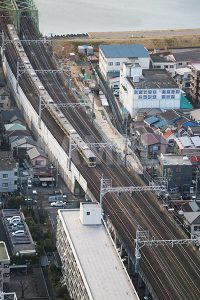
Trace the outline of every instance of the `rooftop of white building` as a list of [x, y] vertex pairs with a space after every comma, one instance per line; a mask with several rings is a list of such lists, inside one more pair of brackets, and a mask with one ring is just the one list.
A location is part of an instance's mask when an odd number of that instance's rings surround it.
[[0, 261], [5, 261], [10, 260], [10, 258], [8, 254], [8, 252], [6, 246], [4, 242], [0, 241]]
[[[60, 219], [65, 225], [64, 227], [69, 238], [69, 242], [82, 275], [86, 288], [89, 289], [93, 299], [98, 300], [106, 299], [113, 300], [129, 300], [139, 299], [130, 279], [111, 239], [104, 225], [103, 224], [97, 225], [83, 225], [80, 219], [80, 210], [65, 210], [63, 209], [58, 212]], [[89, 210], [95, 208], [94, 205], [98, 208], [98, 204], [93, 203], [92, 207], [88, 206]]]
[[134, 88], [143, 89], [172, 89], [176, 88], [179, 89], [178, 85], [168, 72], [164, 69], [144, 69], [146, 70], [142, 70], [142, 78], [140, 78], [139, 82], [134, 82], [132, 78], [130, 77], [128, 77], [129, 82], [131, 83]]

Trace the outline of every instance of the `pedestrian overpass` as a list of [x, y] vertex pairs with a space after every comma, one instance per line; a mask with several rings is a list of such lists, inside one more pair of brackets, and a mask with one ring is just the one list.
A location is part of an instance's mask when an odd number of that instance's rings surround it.
[[38, 11], [36, 5], [35, 5], [33, 0], [0, 0], [0, 10], [2, 14], [0, 17], [3, 18], [10, 18], [12, 23], [14, 24], [16, 29], [17, 29], [18, 33], [20, 33], [20, 19], [22, 14], [24, 13], [28, 14], [31, 18], [32, 19], [35, 30], [39, 33], [39, 26]]

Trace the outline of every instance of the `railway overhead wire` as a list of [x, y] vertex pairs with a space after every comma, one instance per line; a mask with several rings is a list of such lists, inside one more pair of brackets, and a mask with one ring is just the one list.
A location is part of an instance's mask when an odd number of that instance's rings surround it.
[[[200, 299], [200, 261], [198, 252], [192, 247], [181, 246], [172, 248], [168, 246], [162, 248], [142, 248], [141, 268], [159, 299], [186, 300], [196, 300]], [[149, 230], [150, 234], [157, 239], [176, 239], [185, 237], [174, 221], [160, 205], [154, 195], [150, 192], [142, 193], [137, 192], [132, 195], [126, 194], [119, 196], [108, 194], [103, 199], [104, 209], [126, 244], [130, 251], [134, 254], [134, 241], [137, 225], [141, 225], [144, 229]], [[99, 199], [100, 193], [100, 179], [103, 172], [105, 178], [111, 178], [114, 186], [131, 186], [144, 184], [138, 176], [132, 172], [128, 172], [125, 168], [115, 152], [106, 149], [102, 156], [96, 149], [95, 152], [100, 161], [96, 168], [89, 169], [84, 163], [78, 163], [77, 167], [87, 181], [89, 190], [92, 192], [96, 199]], [[64, 113], [75, 129], [86, 142], [101, 142], [105, 140], [101, 134], [91, 123], [88, 116], [83, 109], [74, 111], [68, 109], [62, 108], [62, 112]], [[59, 74], [38, 73], [40, 78], [48, 92], [54, 101], [58, 103], [71, 102], [76, 101], [66, 89]], [[55, 66], [42, 43], [37, 45], [32, 43], [23, 45], [33, 66], [37, 69], [55, 69]], [[65, 149], [68, 152], [68, 143], [64, 136], [63, 132], [55, 122], [47, 110], [44, 110], [42, 116], [43, 120], [54, 134], [61, 146], [64, 140], [66, 140]], [[20, 85], [26, 94], [32, 104], [38, 113], [38, 98], [37, 93], [33, 90], [32, 85], [26, 74], [23, 74], [23, 80], [20, 81]], [[38, 38], [32, 29], [32, 25], [28, 17], [22, 17], [21, 24], [22, 36], [26, 39], [34, 39]], [[7, 45], [6, 52], [6, 56], [13, 70], [16, 76], [16, 62], [17, 56], [12, 45]], [[80, 159], [78, 155], [73, 157], [74, 164]]]

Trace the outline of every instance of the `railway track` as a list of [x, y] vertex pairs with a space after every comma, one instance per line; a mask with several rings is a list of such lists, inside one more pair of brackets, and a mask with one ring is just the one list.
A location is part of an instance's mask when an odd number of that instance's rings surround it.
[[[197, 252], [191, 247], [180, 246], [172, 249], [168, 246], [164, 248], [143, 248], [142, 251], [141, 267], [157, 295], [159, 299], [175, 299], [195, 300], [200, 299], [200, 261]], [[158, 239], [174, 239], [183, 238], [184, 235], [175, 223], [159, 205], [153, 194], [148, 193], [135, 193], [132, 197], [126, 194], [119, 196], [108, 194], [104, 197], [104, 208], [121, 236], [122, 236], [130, 251], [134, 253], [134, 239], [137, 225], [141, 225], [144, 229], [149, 230], [151, 235]], [[108, 161], [103, 160], [98, 151], [95, 152], [101, 163], [96, 168], [90, 169], [85, 165], [80, 163], [81, 159], [78, 154], [72, 158], [74, 163], [79, 162], [77, 166], [83, 176], [87, 179], [89, 188], [96, 198], [99, 199], [100, 180], [102, 172], [105, 178], [110, 178], [113, 182], [113, 186], [130, 186], [143, 184], [141, 180], [133, 173], [128, 173], [118, 158], [116, 153], [108, 150], [104, 151]], [[63, 107], [62, 111], [80, 135], [88, 142], [93, 141], [102, 142], [104, 139], [95, 127], [92, 126], [86, 114], [83, 110], [72, 111]], [[58, 103], [76, 101], [70, 95], [63, 85], [59, 74], [39, 74], [40, 78], [53, 100]], [[37, 69], [54, 69], [55, 67], [48, 56], [42, 43], [35, 45], [25, 45], [26, 50], [32, 60], [33, 65]], [[42, 116], [44, 122], [67, 152], [68, 152], [68, 142], [63, 132], [54, 121], [48, 111], [44, 109]], [[39, 100], [37, 96], [34, 92], [30, 93], [32, 86], [25, 73], [20, 84], [22, 88], [28, 96], [32, 104], [38, 113]], [[22, 29], [24, 37], [28, 39], [35, 39], [37, 36], [32, 31], [30, 21], [26, 18], [22, 18]], [[16, 75], [16, 54], [11, 44], [9, 45], [6, 55]]]

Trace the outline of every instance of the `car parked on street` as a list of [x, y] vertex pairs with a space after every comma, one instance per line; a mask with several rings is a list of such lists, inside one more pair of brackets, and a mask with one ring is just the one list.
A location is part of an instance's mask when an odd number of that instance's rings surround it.
[[66, 203], [62, 201], [55, 201], [57, 202], [52, 202], [51, 205], [51, 207], [61, 207], [65, 206]]

